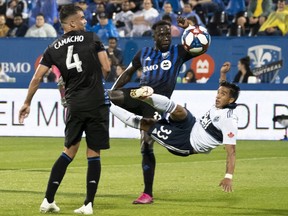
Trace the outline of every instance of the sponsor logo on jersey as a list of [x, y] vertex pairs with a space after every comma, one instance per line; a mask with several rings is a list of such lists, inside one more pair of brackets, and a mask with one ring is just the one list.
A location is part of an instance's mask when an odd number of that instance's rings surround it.
[[151, 61], [151, 58], [149, 56], [144, 60], [147, 61]]
[[156, 70], [158, 69], [158, 65], [156, 64], [152, 65], [143, 67], [143, 72], [151, 71]]
[[160, 67], [164, 70], [169, 70], [171, 68], [172, 64], [170, 60], [165, 60], [161, 62]]
[[219, 122], [220, 118], [221, 117], [217, 116], [213, 119], [213, 122]]
[[84, 38], [84, 36], [82, 35], [77, 35], [73, 36], [66, 38], [63, 39], [58, 41], [54, 44], [54, 48], [57, 49], [58, 49], [62, 46], [66, 44], [78, 42], [83, 42]]

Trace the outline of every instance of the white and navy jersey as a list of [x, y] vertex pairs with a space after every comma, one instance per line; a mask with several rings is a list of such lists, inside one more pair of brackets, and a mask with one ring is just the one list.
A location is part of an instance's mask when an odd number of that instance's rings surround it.
[[53, 65], [57, 66], [65, 83], [65, 97], [70, 110], [79, 111], [84, 111], [91, 110], [108, 103], [108, 98], [104, 90], [103, 83], [103, 76], [101, 68], [101, 64], [98, 58], [98, 52], [106, 50], [95, 33], [82, 31], [71, 31], [54, 41], [45, 51], [40, 64], [50, 67]]
[[213, 149], [218, 146], [223, 144], [227, 144], [236, 145], [236, 141], [238, 128], [237, 123], [238, 125], [238, 118], [235, 113], [235, 109], [223, 108], [225, 109], [219, 109], [214, 106], [201, 118], [197, 120], [191, 132], [190, 137], [190, 141], [193, 148], [196, 152], [201, 153], [209, 153]]
[[137, 69], [142, 68], [142, 75], [140, 79], [140, 86], [149, 86], [153, 88], [155, 93], [167, 96], [169, 98], [170, 98], [175, 87], [178, 75], [182, 64], [193, 57], [184, 49], [182, 45], [178, 44], [176, 45], [171, 45], [168, 51], [164, 53], [151, 47], [145, 47], [137, 53], [134, 57], [132, 61], [132, 65]]

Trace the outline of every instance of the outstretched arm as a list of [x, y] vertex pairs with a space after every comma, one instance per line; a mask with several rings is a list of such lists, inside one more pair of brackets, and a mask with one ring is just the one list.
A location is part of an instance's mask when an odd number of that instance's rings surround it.
[[114, 83], [111, 89], [112, 90], [123, 87], [126, 84], [130, 81], [133, 75], [137, 70], [136, 68], [132, 66], [132, 63], [130, 63], [130, 64]]
[[220, 77], [219, 82], [226, 81], [227, 79], [226, 75], [229, 71], [231, 66], [231, 63], [229, 62], [224, 62], [224, 63], [221, 68], [220, 71]]
[[234, 145], [230, 145], [226, 144], [225, 146], [227, 154], [226, 163], [226, 173], [224, 179], [220, 182], [219, 186], [221, 186], [224, 192], [232, 192], [232, 179], [235, 167], [236, 157], [236, 146]]

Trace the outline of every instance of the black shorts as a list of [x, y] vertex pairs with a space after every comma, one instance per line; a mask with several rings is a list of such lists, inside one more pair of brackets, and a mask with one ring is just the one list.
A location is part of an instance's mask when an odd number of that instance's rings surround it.
[[149, 129], [148, 134], [156, 141], [161, 145], [165, 147], [170, 152], [176, 155], [183, 156], [187, 156], [194, 153], [194, 151], [191, 145], [190, 140], [190, 135], [193, 127], [196, 121], [196, 119], [187, 109], [187, 116], [183, 121], [177, 122], [170, 119], [167, 121], [166, 119], [162, 119], [159, 121]]
[[130, 95], [130, 90], [135, 88], [124, 88], [120, 90], [122, 90], [124, 94], [124, 104], [122, 105], [118, 105], [120, 106], [124, 109], [125, 109], [135, 114], [142, 116], [146, 118], [152, 118], [159, 119], [159, 112], [154, 108], [150, 105], [140, 100], [132, 98]]
[[84, 131], [86, 135], [86, 142], [88, 147], [93, 150], [96, 151], [103, 149], [110, 149], [109, 140], [109, 105], [103, 105], [96, 109], [90, 111], [76, 112], [67, 112], [67, 120], [65, 130], [65, 147], [69, 148], [73, 145], [77, 144], [81, 139]]

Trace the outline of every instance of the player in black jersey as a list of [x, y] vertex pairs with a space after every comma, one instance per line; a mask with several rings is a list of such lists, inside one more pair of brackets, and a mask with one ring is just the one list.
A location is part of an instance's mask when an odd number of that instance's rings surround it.
[[100, 155], [100, 149], [109, 149], [109, 99], [103, 87], [103, 81], [107, 76], [110, 70], [110, 64], [104, 47], [95, 34], [91, 32], [85, 32], [85, 26], [87, 22], [84, 17], [83, 10], [79, 7], [72, 5], [67, 5], [62, 8], [60, 12], [60, 18], [61, 24], [64, 30], [64, 35], [53, 42], [45, 51], [42, 59], [30, 83], [27, 96], [23, 105], [19, 112], [19, 122], [23, 123], [25, 118], [29, 115], [31, 101], [38, 88], [42, 78], [52, 65], [58, 66], [65, 85], [65, 94], [67, 105], [67, 118], [65, 132], [65, 145], [64, 150], [53, 166], [48, 183], [45, 197], [40, 207], [40, 211], [44, 213], [49, 212], [59, 212], [60, 208], [55, 204], [54, 197], [68, 166], [75, 156], [78, 150], [83, 132], [86, 134], [88, 168], [87, 171], [86, 188], [87, 192], [85, 201], [83, 206], [78, 209], [74, 210], [74, 213], [85, 214], [93, 214], [93, 203], [100, 177], [101, 170]]
[[[116, 81], [110, 93], [110, 98], [113, 103], [133, 113], [146, 117], [159, 117], [159, 115], [155, 109], [142, 101], [134, 99], [130, 97], [130, 89], [119, 89], [121, 88], [130, 81], [135, 72], [140, 68], [142, 68], [142, 75], [140, 79], [140, 86], [149, 86], [153, 88], [155, 93], [166, 96], [170, 98], [175, 87], [177, 78], [182, 64], [194, 57], [191, 53], [187, 52], [181, 44], [171, 45], [171, 24], [166, 21], [162, 20], [157, 22], [152, 26], [153, 34], [153, 38], [155, 42], [155, 47], [145, 47], [138, 51], [127, 68]], [[141, 143], [142, 163], [142, 167], [144, 179], [144, 192], [132, 203], [137, 204], [149, 204], [153, 202], [153, 195], [152, 190], [156, 163], [153, 151], [153, 144], [154, 142], [146, 132], [141, 131]], [[189, 23], [186, 19], [178, 16], [178, 25], [183, 28], [187, 28]]]

